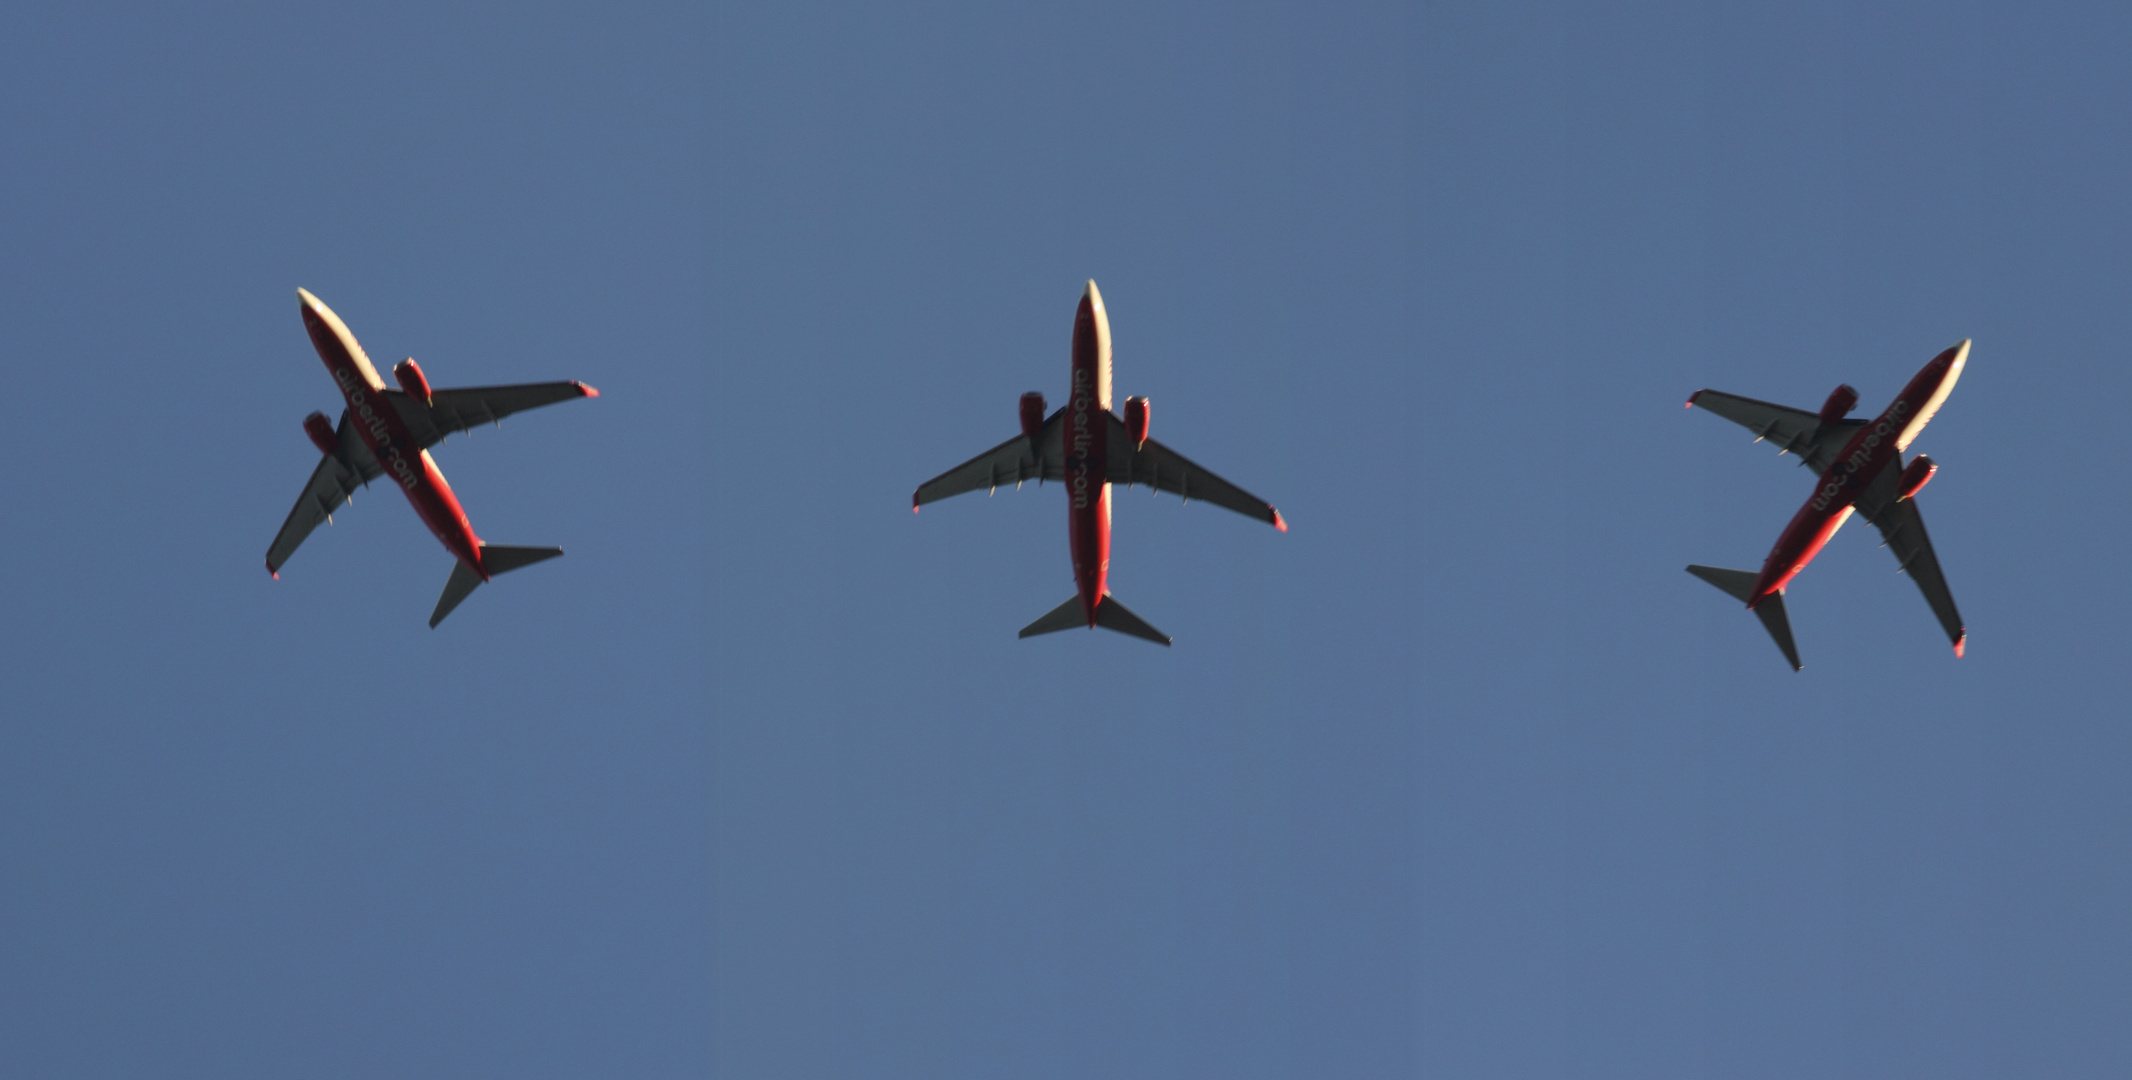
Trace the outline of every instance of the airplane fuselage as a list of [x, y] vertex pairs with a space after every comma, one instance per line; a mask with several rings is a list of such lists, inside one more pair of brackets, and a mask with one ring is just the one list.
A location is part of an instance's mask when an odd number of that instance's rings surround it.
[[454, 556], [488, 581], [480, 558], [481, 545], [461, 505], [426, 450], [420, 449], [386, 395], [386, 386], [347, 326], [329, 309], [306, 292], [301, 310], [308, 334], [346, 403], [350, 422], [385, 473], [401, 490], [427, 527]]
[[1111, 495], [1108, 474], [1106, 413], [1111, 409], [1111, 335], [1101, 296], [1091, 281], [1079, 303], [1073, 331], [1071, 395], [1065, 413], [1065, 481], [1068, 489], [1069, 535], [1076, 584], [1089, 625], [1096, 626], [1096, 610], [1106, 592], [1111, 535]]
[[1782, 591], [1816, 556], [1851, 515], [1866, 487], [1889, 466], [1926, 426], [1951, 391], [1966, 364], [1967, 342], [1945, 351], [1926, 364], [1876, 420], [1858, 429], [1819, 480], [1814, 492], [1785, 529], [1765, 561], [1748, 605], [1752, 609], [1763, 598]]

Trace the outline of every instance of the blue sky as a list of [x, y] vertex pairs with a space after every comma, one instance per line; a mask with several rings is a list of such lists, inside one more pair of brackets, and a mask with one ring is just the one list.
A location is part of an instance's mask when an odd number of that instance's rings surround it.
[[[2132, 274], [2132, 76], [2120, 62], [2132, 15], [2104, 5], [805, 5], [15, 6], [0, 14], [0, 449], [10, 462], [0, 649], [0, 1039], [14, 1071], [37, 1076], [2110, 1076], [2131, 1068], [2132, 738], [2124, 721], [2128, 508], [2119, 461]], [[604, 394], [451, 441], [436, 454], [485, 540], [570, 551], [480, 591], [435, 632], [424, 625], [450, 562], [397, 495], [366, 491], [270, 582], [259, 561], [315, 460], [299, 422], [336, 399], [296, 316], [298, 285], [331, 303], [379, 361], [417, 356], [436, 385], [580, 378]], [[1847, 528], [1789, 594], [1804, 673], [1685, 563], [1754, 567], [1811, 487], [1789, 461], [1681, 401], [1702, 386], [1812, 407], [1846, 381], [1874, 412], [1935, 352], [1974, 337], [1964, 381], [1917, 446], [1943, 467], [1920, 501], [1972, 639], [1959, 661], [1869, 528]], [[1281, 507], [1288, 535], [1213, 508], [1120, 492], [1111, 587], [1176, 648], [1105, 634], [1013, 635], [1072, 592], [1061, 497], [1044, 489], [906, 508], [916, 484], [1013, 433], [1021, 392], [1064, 393], [1073, 302], [1091, 277], [1110, 303], [1120, 393], [1152, 397], [1156, 437]]]

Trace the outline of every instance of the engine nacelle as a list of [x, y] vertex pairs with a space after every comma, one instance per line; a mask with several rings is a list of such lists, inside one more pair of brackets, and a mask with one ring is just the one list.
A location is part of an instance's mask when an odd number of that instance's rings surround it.
[[329, 455], [337, 452], [338, 439], [333, 425], [323, 413], [314, 411], [303, 420], [303, 427], [308, 437], [321, 452]]
[[1020, 403], [1020, 421], [1022, 430], [1032, 443], [1036, 442], [1045, 422], [1047, 413], [1044, 395], [1040, 392], [1029, 392], [1021, 396]]
[[1909, 499], [1928, 483], [1939, 467], [1928, 456], [1920, 455], [1911, 461], [1905, 468], [1900, 476], [1898, 483], [1897, 501]]
[[414, 359], [410, 357], [395, 366], [393, 372], [402, 389], [412, 397], [419, 398], [426, 406], [431, 400], [431, 388], [424, 374]]
[[1145, 397], [1128, 397], [1125, 402], [1123, 420], [1129, 436], [1137, 449], [1147, 440], [1151, 421], [1151, 402]]
[[1858, 402], [1859, 396], [1854, 388], [1846, 384], [1840, 386], [1833, 391], [1818, 414], [1818, 419], [1821, 424], [1833, 424], [1843, 419]]

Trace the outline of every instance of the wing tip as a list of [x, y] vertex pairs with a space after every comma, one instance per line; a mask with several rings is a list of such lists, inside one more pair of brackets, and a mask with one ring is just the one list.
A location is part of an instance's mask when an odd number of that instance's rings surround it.
[[1269, 506], [1269, 511], [1271, 514], [1271, 524], [1279, 531], [1285, 533], [1288, 531], [1288, 526], [1278, 510]]
[[1699, 390], [1691, 395], [1684, 405], [1684, 408], [1692, 408], [1697, 402], [1703, 390]]
[[1961, 658], [1965, 656], [1966, 642], [1966, 628], [1956, 637], [1953, 643], [1953, 651], [1957, 658]]
[[919, 513], [921, 505], [921, 492], [914, 492], [912, 499], [912, 512], [915, 514]]
[[598, 398], [600, 393], [597, 389], [580, 381], [573, 381], [573, 385], [578, 389], [583, 397], [590, 398]]

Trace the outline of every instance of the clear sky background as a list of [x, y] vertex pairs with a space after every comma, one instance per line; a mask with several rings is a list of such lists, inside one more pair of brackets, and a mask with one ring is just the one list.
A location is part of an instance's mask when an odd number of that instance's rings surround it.
[[[1420, 5], [22, 5], [0, 9], [0, 493], [0, 1072], [18, 1076], [1443, 1077], [2104, 1076], [2132, 1071], [2132, 725], [2127, 724], [2127, 342], [2132, 342], [2132, 12], [2108, 4], [1490, 4]], [[1965, 336], [1977, 342], [1962, 385], [1916, 447], [1943, 465], [1920, 501], [1972, 638], [1960, 661], [1870, 528], [1848, 527], [1789, 594], [1806, 670], [1792, 674], [1753, 619], [1682, 565], [1755, 567], [1811, 486], [1791, 462], [1682, 400], [1706, 386], [1812, 408], [1844, 381], [1876, 412], [1927, 358]], [[485, 539], [570, 551], [482, 589], [435, 632], [423, 625], [450, 563], [397, 494], [367, 491], [269, 581], [260, 558], [316, 460], [299, 421], [338, 400], [297, 318], [297, 285], [331, 303], [380, 362], [416, 355], [437, 385], [581, 378], [605, 394], [451, 440], [436, 455]], [[1035, 489], [906, 509], [916, 484], [1014, 433], [1020, 392], [1064, 397], [1073, 303], [1091, 276], [1110, 302], [1119, 393], [1153, 398], [1155, 436], [1283, 509], [1287, 536], [1216, 508], [1120, 492], [1112, 588], [1176, 647], [1101, 633], [1013, 636], [1072, 592], [1061, 494]]]

